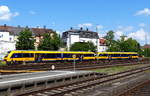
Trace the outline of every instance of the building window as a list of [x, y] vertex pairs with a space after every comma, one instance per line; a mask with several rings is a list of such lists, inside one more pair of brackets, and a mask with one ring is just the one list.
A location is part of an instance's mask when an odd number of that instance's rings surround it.
[[9, 40], [11, 41], [12, 39], [10, 36]]

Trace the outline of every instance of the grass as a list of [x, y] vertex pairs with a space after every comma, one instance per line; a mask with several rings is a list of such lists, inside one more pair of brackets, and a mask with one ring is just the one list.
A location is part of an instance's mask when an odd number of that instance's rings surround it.
[[6, 63], [4, 61], [0, 61], [0, 66], [6, 66]]
[[140, 67], [137, 65], [133, 65], [135, 66], [119, 66], [107, 68], [99, 69], [92, 70], [92, 71], [99, 72], [103, 73], [112, 74], [119, 72], [125, 71], [135, 68]]

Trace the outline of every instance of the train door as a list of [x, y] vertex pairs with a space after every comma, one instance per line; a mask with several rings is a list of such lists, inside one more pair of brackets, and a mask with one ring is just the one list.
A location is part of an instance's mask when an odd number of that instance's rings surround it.
[[36, 53], [35, 56], [35, 62], [42, 62], [42, 54], [38, 53]]

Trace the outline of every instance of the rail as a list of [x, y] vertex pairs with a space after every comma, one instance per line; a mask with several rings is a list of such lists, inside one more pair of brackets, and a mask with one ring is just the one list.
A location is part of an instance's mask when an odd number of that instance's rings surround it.
[[150, 66], [146, 66], [144, 67], [138, 68], [122, 72], [121, 72], [114, 74], [101, 76], [99, 77], [100, 76], [84, 81], [75, 83], [75, 84], [63, 86], [63, 87], [54, 88], [46, 90], [44, 90], [40, 92], [35, 92], [34, 94], [34, 92], [30, 94], [26, 94], [23, 96], [31, 95], [44, 94], [42, 95], [49, 96], [65, 96], [63, 95], [68, 96], [66, 95], [70, 96], [67, 94], [76, 94], [76, 96], [80, 96], [82, 94], [86, 91], [87, 92], [98, 86], [102, 86], [107, 83], [107, 84], [110, 83], [114, 82], [114, 81], [123, 79], [128, 78], [134, 76], [136, 76], [147, 70], [150, 70]]

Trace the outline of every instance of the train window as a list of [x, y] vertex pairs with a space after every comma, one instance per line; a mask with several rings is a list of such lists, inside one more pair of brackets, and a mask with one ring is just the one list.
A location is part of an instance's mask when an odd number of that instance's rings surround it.
[[61, 54], [42, 54], [42, 57], [45, 58], [56, 58], [61, 57]]
[[111, 54], [111, 57], [120, 57], [120, 54]]
[[61, 57], [61, 54], [56, 54], [57, 59], [59, 57]]
[[22, 53], [22, 57], [33, 57], [33, 53]]
[[99, 54], [99, 56], [108, 56], [108, 54]]
[[93, 57], [95, 55], [93, 54], [84, 54], [85, 57]]
[[63, 58], [72, 58], [72, 54], [63, 54]]
[[22, 54], [20, 53], [15, 53], [10, 57], [13, 58], [22, 58]]
[[139, 56], [136, 54], [130, 54], [133, 56]]
[[128, 54], [122, 54], [119, 56], [124, 57], [128, 57], [130, 55]]

